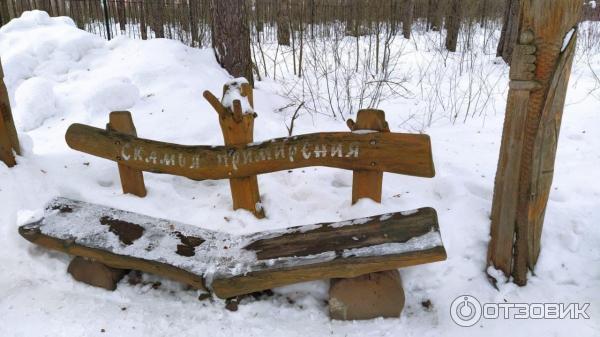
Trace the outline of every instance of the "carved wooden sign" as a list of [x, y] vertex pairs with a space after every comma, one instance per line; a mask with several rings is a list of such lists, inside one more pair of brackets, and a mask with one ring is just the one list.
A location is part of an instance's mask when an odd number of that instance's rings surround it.
[[70, 125], [66, 133], [66, 140], [70, 148], [117, 162], [123, 191], [143, 198], [146, 194], [142, 171], [183, 176], [194, 180], [215, 179], [229, 179], [234, 210], [243, 209], [250, 211], [258, 218], [266, 217], [261, 200], [257, 178], [258, 174], [315, 166], [321, 166], [353, 170], [352, 203], [361, 198], [370, 198], [377, 202], [381, 201], [383, 172], [402, 174], [423, 177], [433, 177], [435, 173], [429, 136], [421, 134], [391, 133], [382, 110], [366, 109], [358, 111], [356, 123], [352, 120], [346, 121], [351, 132], [327, 132], [301, 135], [255, 142], [253, 138], [254, 122], [257, 117], [254, 109], [252, 88], [244, 78], [237, 78], [225, 84], [221, 101], [208, 91], [202, 94], [217, 113], [225, 145], [181, 145], [139, 138], [130, 113], [126, 111], [111, 111], [106, 129], [79, 124]]
[[311, 166], [322, 166], [353, 170], [372, 170], [426, 177], [433, 177], [435, 173], [432, 158], [430, 140], [428, 135], [370, 132], [332, 132], [309, 134], [285, 138], [274, 139], [242, 146], [187, 146], [149, 140], [110, 130], [106, 130], [80, 124], [74, 124], [67, 129], [66, 140], [69, 146], [73, 149], [111, 160], [138, 170], [183, 176], [193, 179], [223, 179], [240, 177]]

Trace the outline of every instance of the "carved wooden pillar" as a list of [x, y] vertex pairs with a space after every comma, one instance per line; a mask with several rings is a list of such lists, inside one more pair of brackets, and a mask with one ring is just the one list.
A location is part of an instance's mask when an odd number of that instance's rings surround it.
[[521, 2], [521, 13], [519, 31], [520, 41], [513, 52], [510, 76], [511, 80], [495, 187], [492, 214], [491, 239], [488, 250], [488, 264], [493, 266], [514, 277], [515, 284], [526, 285], [527, 270], [535, 267], [540, 250], [540, 240], [545, 211], [551, 186], [559, 131], [569, 77], [575, 51], [575, 44], [582, 3], [577, 0], [526, 0]]
[[[253, 138], [254, 120], [257, 116], [253, 110], [253, 93], [252, 88], [248, 82], [237, 79], [226, 84], [223, 89], [223, 98], [221, 102], [212, 94], [208, 91], [204, 91], [204, 96], [217, 112], [219, 115], [219, 120], [224, 138], [225, 145], [245, 145], [253, 142]], [[264, 218], [265, 215], [261, 205], [257, 179], [257, 175], [239, 178], [230, 178], [230, 184], [234, 209], [245, 209], [251, 212], [258, 218]], [[248, 111], [244, 111], [240, 100], [232, 100], [230, 107], [225, 98], [230, 95], [238, 95], [242, 98], [247, 99], [251, 109]]]

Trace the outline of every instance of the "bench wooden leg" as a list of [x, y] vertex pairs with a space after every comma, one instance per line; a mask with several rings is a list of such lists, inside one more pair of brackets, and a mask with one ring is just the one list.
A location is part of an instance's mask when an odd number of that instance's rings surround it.
[[[332, 279], [330, 283], [329, 302], [330, 318], [340, 320], [361, 320], [379, 317], [399, 317], [404, 306], [405, 298], [398, 270], [390, 270], [376, 273], [372, 273], [349, 279]], [[355, 170], [353, 174], [352, 203], [356, 203], [361, 198], [369, 198], [377, 202], [381, 202], [383, 172]], [[347, 124], [351, 131], [368, 130], [383, 132], [390, 132], [386, 121], [384, 111], [368, 109], [358, 111], [356, 123], [349, 119]]]
[[80, 257], [75, 257], [68, 266], [68, 273], [70, 273], [75, 280], [94, 286], [103, 288], [109, 290], [115, 290], [118, 282], [127, 274], [128, 270], [112, 268], [102, 263]]
[[405, 300], [405, 296], [398, 270], [390, 270], [381, 272], [367, 274], [354, 278], [332, 279], [329, 294], [329, 311], [331, 319], [344, 320], [361, 320], [372, 319], [377, 317], [394, 318], [399, 317], [404, 306]]

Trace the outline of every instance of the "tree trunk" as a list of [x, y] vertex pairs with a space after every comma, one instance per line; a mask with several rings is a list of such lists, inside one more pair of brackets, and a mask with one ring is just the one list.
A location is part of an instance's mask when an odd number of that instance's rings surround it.
[[144, 2], [139, 3], [140, 13], [140, 28], [141, 36], [142, 40], [146, 40], [148, 38], [147, 33], [147, 10], [146, 6]]
[[441, 28], [441, 23], [439, 5], [439, 0], [429, 0], [428, 3], [428, 11], [427, 16], [428, 24], [427, 29], [429, 30], [430, 29], [434, 31], [439, 31]]
[[458, 36], [460, 28], [461, 18], [461, 0], [451, 0], [450, 7], [448, 11], [446, 22], [447, 33], [446, 40], [446, 48], [448, 51], [455, 52], [457, 47]]
[[414, 4], [414, 0], [404, 0], [403, 13], [403, 34], [404, 38], [409, 39], [410, 37], [413, 20]]
[[9, 22], [10, 20], [10, 16], [8, 4], [8, 0], [0, 0], [0, 25], [3, 25]]
[[250, 42], [250, 37], [247, 16], [247, 10], [244, 0], [211, 0], [210, 5], [210, 9], [212, 20], [212, 44], [217, 62], [230, 73], [233, 77], [245, 77], [253, 87], [254, 86]]
[[510, 64], [514, 46], [516, 44], [517, 40], [519, 25], [520, 5], [519, 0], [506, 0], [506, 6], [504, 16], [504, 21], [497, 49], [497, 56], [501, 56], [507, 64]]
[[123, 0], [119, 0], [117, 3], [118, 18], [120, 30], [125, 33], [126, 27], [126, 16], [125, 1]]
[[163, 13], [164, 5], [163, 0], [160, 0], [154, 3], [150, 2], [148, 4], [152, 3], [152, 7], [151, 24], [152, 29], [155, 33], [155, 38], [165, 38], [164, 32], [164, 28]]
[[520, 40], [513, 51], [510, 75], [511, 80], [499, 160], [496, 176], [492, 211], [491, 238], [488, 249], [488, 264], [503, 271], [507, 275], [512, 275], [515, 283], [525, 285], [527, 281], [527, 271], [534, 268], [540, 252], [540, 243], [543, 220], [552, 182], [557, 144], [565, 98], [575, 50], [575, 45], [582, 4], [581, 0], [522, 0], [520, 4], [519, 34]]
[[483, 28], [485, 27], [485, 23], [488, 5], [488, 0], [481, 0], [480, 13], [480, 27]]
[[278, 44], [288, 46], [290, 45], [290, 26], [289, 9], [289, 5], [288, 0], [282, 0], [278, 2], [277, 25], [277, 34]]

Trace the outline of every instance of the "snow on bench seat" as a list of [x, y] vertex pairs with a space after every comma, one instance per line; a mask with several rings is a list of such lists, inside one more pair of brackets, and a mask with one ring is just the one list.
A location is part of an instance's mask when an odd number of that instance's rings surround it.
[[43, 218], [20, 227], [19, 232], [25, 239], [44, 247], [95, 260], [114, 268], [139, 270], [171, 278], [200, 289], [213, 290], [221, 299], [284, 285], [318, 279], [359, 276], [367, 273], [444, 260], [447, 256], [441, 239], [435, 210], [428, 208], [376, 216], [334, 223], [303, 226], [239, 236], [107, 207], [63, 198], [56, 198], [48, 204]]

